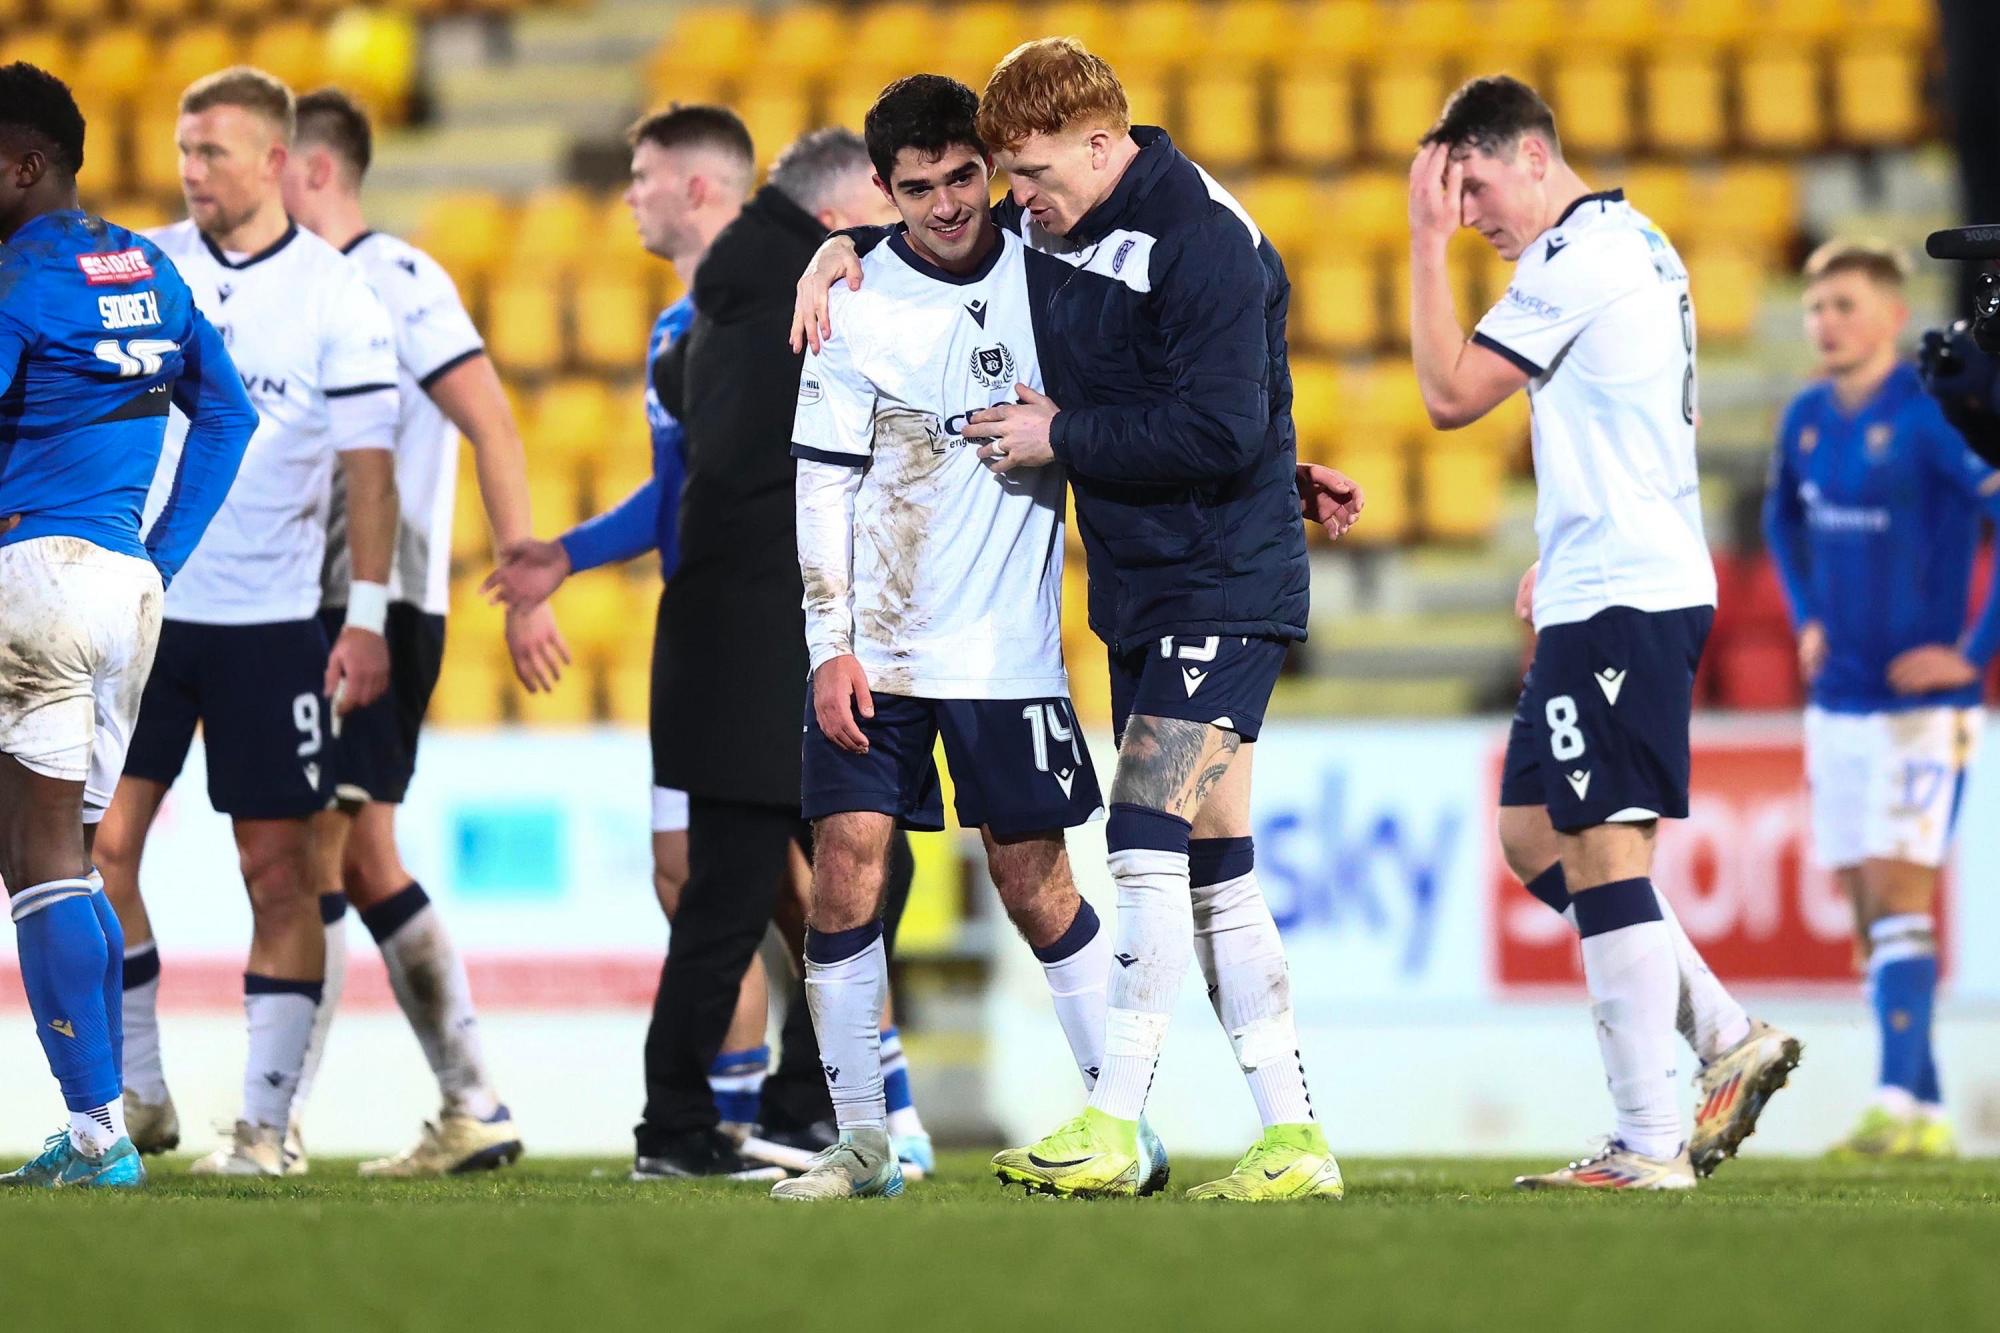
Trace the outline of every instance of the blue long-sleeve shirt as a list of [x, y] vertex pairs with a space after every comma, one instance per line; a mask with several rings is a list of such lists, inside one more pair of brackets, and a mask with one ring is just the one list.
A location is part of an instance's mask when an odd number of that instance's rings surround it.
[[1764, 533], [1780, 574], [1795, 626], [1818, 620], [1826, 633], [1828, 657], [1810, 692], [1814, 704], [1835, 712], [1887, 712], [1919, 707], [1977, 703], [1979, 686], [1924, 696], [1900, 696], [1888, 685], [1887, 668], [1899, 653], [1926, 644], [1957, 645], [1982, 671], [2000, 645], [2000, 597], [1992, 594], [1968, 631], [1966, 619], [1970, 579], [1983, 516], [2000, 520], [2000, 475], [1974, 455], [1923, 389], [1914, 367], [1896, 369], [1871, 399], [1851, 414], [1842, 408], [1830, 383], [1817, 384], [1796, 397], [1782, 418], [1764, 510]]
[[[151, 560], [167, 583], [186, 561], [228, 492], [258, 419], [220, 336], [200, 313], [173, 263], [148, 239], [76, 209], [37, 215], [0, 246], [0, 516], [20, 515], [21, 521], [0, 544], [56, 535], [78, 536], [104, 548]], [[167, 507], [142, 539], [142, 511], [161, 453], [170, 404], [182, 408], [192, 422]]]
[[654, 383], [654, 367], [676, 339], [685, 334], [695, 315], [691, 294], [661, 312], [648, 342], [646, 406], [653, 453], [653, 475], [619, 505], [572, 528], [559, 538], [575, 572], [633, 558], [655, 548], [660, 554], [662, 578], [670, 578], [678, 564], [677, 520], [680, 494], [685, 477], [684, 433], [680, 424], [662, 404]]

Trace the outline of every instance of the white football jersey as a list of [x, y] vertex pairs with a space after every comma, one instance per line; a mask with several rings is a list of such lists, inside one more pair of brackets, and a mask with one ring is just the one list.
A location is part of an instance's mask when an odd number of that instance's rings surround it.
[[1068, 693], [1060, 633], [1065, 478], [1058, 464], [993, 475], [961, 432], [973, 411], [1014, 400], [1017, 382], [1042, 390], [1026, 273], [1027, 253], [1019, 238], [1003, 234], [988, 263], [973, 274], [954, 276], [919, 258], [899, 233], [863, 258], [864, 284], [858, 292], [838, 284], [831, 296], [832, 338], [803, 364], [793, 436], [797, 457], [866, 468], [854, 508], [851, 589], [853, 648], [876, 692], [937, 699], [1047, 698]]
[[1534, 596], [1535, 628], [1582, 621], [1613, 605], [1659, 612], [1716, 603], [1716, 583], [1701, 516], [1696, 458], [1695, 326], [1686, 269], [1666, 237], [1616, 191], [1585, 196], [1523, 252], [1506, 294], [1478, 324], [1474, 339], [1529, 373], [1540, 565]]
[[[203, 623], [242, 624], [293, 621], [314, 617], [320, 607], [322, 567], [336, 445], [329, 428], [328, 398], [359, 393], [393, 392], [397, 381], [396, 353], [389, 317], [358, 266], [320, 238], [294, 225], [274, 245], [255, 255], [227, 257], [188, 220], [148, 233], [180, 270], [201, 310], [224, 338], [260, 420], [226, 500], [166, 595], [166, 619]], [[148, 521], [160, 511], [179, 460], [187, 420], [175, 411], [148, 505]], [[364, 443], [388, 448], [388, 439]]]
[[[343, 249], [361, 268], [388, 311], [393, 325], [398, 365], [399, 412], [394, 449], [400, 521], [389, 583], [390, 600], [412, 604], [425, 612], [443, 615], [449, 606], [450, 557], [460, 436], [427, 392], [437, 379], [485, 349], [451, 277], [428, 255], [398, 238], [368, 231]], [[344, 496], [337, 475], [323, 590], [325, 605], [345, 605], [351, 575], [346, 542]]]

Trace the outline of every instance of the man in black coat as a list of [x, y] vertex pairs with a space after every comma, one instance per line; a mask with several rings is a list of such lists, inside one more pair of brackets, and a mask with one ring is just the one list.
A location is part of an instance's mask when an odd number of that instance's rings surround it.
[[[647, 1106], [636, 1132], [638, 1174], [651, 1175], [736, 1175], [747, 1167], [722, 1135], [706, 1076], [727, 1030], [739, 981], [778, 907], [794, 844], [807, 847], [807, 827], [800, 818], [800, 737], [808, 669], [795, 532], [791, 430], [802, 357], [786, 349], [796, 275], [831, 228], [878, 221], [884, 208], [861, 139], [847, 131], [819, 131], [792, 145], [777, 159], [768, 183], [717, 237], [694, 280], [695, 323], [655, 370], [661, 399], [685, 429], [687, 460], [680, 514], [680, 565], [665, 591], [655, 679], [656, 782], [689, 792], [689, 867], [646, 1046]], [[764, 1144], [809, 1142], [812, 1123], [831, 1117], [805, 1005], [794, 1003], [780, 1066], [764, 1091]]]

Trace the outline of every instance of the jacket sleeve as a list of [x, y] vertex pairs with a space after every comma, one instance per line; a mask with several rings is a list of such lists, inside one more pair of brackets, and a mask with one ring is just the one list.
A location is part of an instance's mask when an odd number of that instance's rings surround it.
[[221, 337], [202, 314], [194, 313], [194, 332], [183, 352], [183, 373], [174, 386], [173, 401], [190, 418], [190, 426], [167, 501], [151, 528], [145, 545], [164, 583], [169, 583], [192, 553], [228, 493], [259, 420]]
[[1780, 578], [1795, 630], [1818, 618], [1818, 610], [1812, 603], [1806, 536], [1806, 516], [1799, 495], [1799, 480], [1793, 465], [1793, 443], [1796, 433], [1796, 410], [1787, 413], [1776, 440], [1762, 514], [1763, 535]]
[[1246, 469], [1265, 445], [1270, 409], [1266, 391], [1269, 351], [1265, 321], [1267, 273], [1241, 221], [1219, 206], [1204, 222], [1168, 239], [1153, 252], [1150, 301], [1170, 382], [1169, 395], [1147, 402], [1059, 410], [1050, 428], [1054, 456], [1083, 475], [1101, 480], [1145, 484], [1196, 484], [1224, 479]]

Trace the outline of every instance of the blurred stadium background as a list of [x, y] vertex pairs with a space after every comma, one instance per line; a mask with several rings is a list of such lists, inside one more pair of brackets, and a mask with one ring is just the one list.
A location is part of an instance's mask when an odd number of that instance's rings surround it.
[[[1558, 1149], [1596, 1129], [1601, 1089], [1575, 996], [1573, 949], [1506, 878], [1488, 835], [1494, 764], [1529, 640], [1509, 608], [1534, 545], [1525, 402], [1449, 437], [1429, 429], [1404, 352], [1405, 178], [1410, 149], [1462, 77], [1507, 69], [1545, 90], [1586, 180], [1624, 187], [1687, 256], [1700, 325], [1704, 500], [1724, 594], [1703, 680], [1696, 816], [1667, 839], [1660, 875], [1720, 970], [1805, 1034], [1815, 1049], [1759, 1143], [1811, 1151], [1841, 1129], [1873, 1075], [1840, 899], [1805, 860], [1791, 637], [1754, 521], [1775, 414], [1806, 372], [1795, 271], [1810, 246], [1834, 234], [1881, 235], [1917, 250], [1926, 230], [1963, 219], [1936, 101], [1941, 57], [1934, 0], [1170, 0], [742, 5], [703, 0], [405, 0], [363, 9], [320, 0], [0, 0], [0, 58], [34, 61], [69, 77], [90, 120], [86, 204], [132, 227], [180, 217], [173, 105], [188, 81], [244, 59], [304, 90], [332, 82], [363, 98], [381, 122], [369, 217], [431, 251], [459, 281], [507, 380], [528, 444], [537, 529], [546, 535], [625, 496], [649, 469], [639, 373], [651, 317], [678, 294], [670, 268], [642, 254], [621, 204], [625, 124], [666, 101], [725, 101], [746, 119], [765, 163], [800, 131], [853, 125], [889, 77], [929, 68], [981, 85], [994, 60], [1026, 37], [1073, 32], [1114, 63], [1135, 106], [1234, 189], [1285, 255], [1296, 288], [1291, 331], [1301, 457], [1341, 466], [1368, 488], [1367, 518], [1337, 549], [1314, 537], [1314, 637], [1294, 655], [1260, 770], [1259, 861], [1292, 943], [1308, 1057], [1338, 1144], [1375, 1151]], [[450, 645], [406, 827], [410, 858], [470, 953], [494, 1054], [533, 1149], [617, 1149], [638, 1102], [638, 1040], [664, 934], [647, 882], [644, 721], [655, 570], [635, 568], [572, 579], [556, 606], [578, 664], [556, 693], [530, 697], [506, 669], [497, 616], [474, 592], [490, 558], [470, 468], [461, 468]], [[1046, 1004], [972, 865], [976, 840], [924, 835], [899, 986], [921, 1103], [942, 1136], [1033, 1130], [1072, 1099]], [[227, 1113], [242, 1048], [234, 978], [247, 925], [226, 834], [189, 771], [145, 871], [166, 959], [167, 1067], [188, 1120]], [[2000, 1146], [2000, 826], [1977, 779], [1949, 922], [1943, 1058], [1968, 1147]], [[356, 973], [308, 1129], [329, 1150], [394, 1147], [428, 1103], [423, 1072], [357, 930]], [[1192, 987], [1161, 1081], [1163, 1130], [1230, 1151], [1248, 1123], [1229, 1061]], [[1081, 552], [1073, 552], [1067, 643], [1077, 701], [1107, 760], [1102, 651], [1082, 623]], [[1507, 267], [1463, 235], [1455, 273], [1468, 319], [1504, 289]], [[1946, 316], [1954, 274], [1928, 265], [1913, 291], [1919, 322]], [[1, 1094], [0, 1135], [28, 1145], [35, 1122]], [[5, 1068], [35, 1069], [19, 1023], [0, 1033]], [[1075, 848], [1093, 897], [1106, 891], [1089, 834]]]

